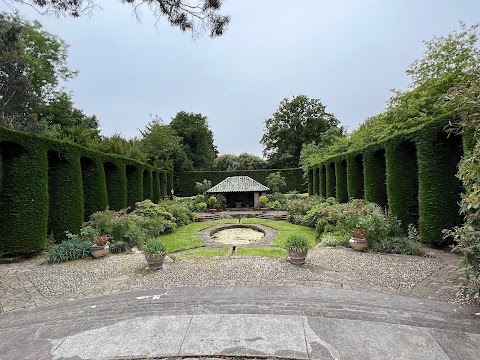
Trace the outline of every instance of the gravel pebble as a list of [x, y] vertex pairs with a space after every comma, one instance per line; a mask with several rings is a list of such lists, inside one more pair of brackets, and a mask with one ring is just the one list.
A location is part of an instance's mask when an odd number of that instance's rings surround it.
[[55, 265], [46, 264], [35, 268], [28, 272], [29, 278], [41, 293], [46, 296], [61, 295], [82, 290], [107, 281], [121, 278], [123, 283], [130, 283], [125, 287], [151, 284], [160, 286], [197, 285], [236, 282], [266, 283], [315, 281], [326, 282], [350, 282], [354, 281], [392, 289], [411, 289], [443, 265], [439, 259], [396, 255], [390, 255], [371, 253], [362, 253], [342, 248], [318, 248], [309, 251], [306, 265], [302, 267], [291, 265], [285, 260], [254, 257], [222, 257], [207, 259], [196, 259], [168, 262], [161, 271], [141, 275], [141, 270], [146, 268], [147, 264], [142, 253], [115, 255], [100, 259], [86, 259]]

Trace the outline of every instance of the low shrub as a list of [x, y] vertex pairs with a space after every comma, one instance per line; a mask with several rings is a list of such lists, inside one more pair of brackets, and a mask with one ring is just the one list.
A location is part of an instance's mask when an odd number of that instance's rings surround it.
[[204, 202], [200, 202], [196, 204], [195, 207], [198, 212], [205, 212], [207, 208], [207, 204]]
[[391, 237], [369, 244], [370, 249], [376, 252], [389, 253], [411, 255], [416, 255], [420, 254], [421, 250], [421, 244], [417, 241], [411, 240], [405, 237], [402, 236], [398, 237]]
[[335, 236], [331, 234], [327, 234], [322, 238], [321, 245], [321, 246], [328, 247], [336, 247], [338, 246], [349, 247], [349, 237], [343, 236]]
[[191, 211], [186, 203], [175, 200], [165, 200], [160, 202], [159, 205], [164, 211], [169, 213], [175, 218], [175, 222], [178, 227], [182, 226], [187, 225], [193, 222], [195, 218], [195, 214]]
[[51, 263], [59, 263], [67, 261], [79, 259], [86, 258], [91, 256], [90, 249], [93, 243], [88, 241], [84, 241], [78, 238], [71, 238], [64, 241], [60, 244], [56, 245], [49, 249], [48, 256], [48, 261]]
[[112, 253], [119, 253], [128, 251], [130, 247], [129, 246], [127, 242], [122, 241], [118, 241], [113, 243], [112, 242], [109, 246], [111, 254]]

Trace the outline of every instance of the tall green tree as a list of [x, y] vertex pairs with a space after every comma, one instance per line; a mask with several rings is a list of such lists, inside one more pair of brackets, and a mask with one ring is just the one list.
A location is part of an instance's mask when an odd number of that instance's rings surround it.
[[29, 109], [37, 104], [38, 98], [30, 75], [23, 45], [21, 40], [22, 30], [21, 25], [13, 21], [11, 17], [0, 13], [0, 121], [5, 125], [12, 124], [18, 119], [24, 119], [27, 115]]
[[189, 113], [182, 111], [177, 113], [170, 123], [170, 127], [175, 130], [176, 133], [181, 139], [182, 146], [187, 156], [191, 161], [195, 170], [209, 170], [212, 168], [216, 154], [216, 149], [214, 142], [213, 134], [209, 127], [207, 118], [201, 114]]
[[268, 160], [272, 167], [280, 168], [293, 167], [298, 167], [299, 163], [301, 150], [304, 143], [311, 143], [318, 144], [320, 140], [320, 136], [332, 127], [338, 127], [339, 122], [334, 115], [326, 112], [326, 108], [319, 99], [310, 99], [304, 95], [295, 96], [290, 100], [286, 98], [281, 102], [279, 107], [273, 115], [265, 120], [265, 127], [264, 134], [260, 142], [264, 147], [263, 154]]
[[[138, 19], [140, 16], [137, 10], [140, 5], [147, 5], [158, 19], [162, 18], [166, 18], [170, 25], [179, 28], [182, 32], [190, 31], [195, 35], [206, 30], [209, 32], [211, 37], [221, 36], [224, 32], [230, 20], [229, 15], [221, 15], [219, 12], [223, 4], [223, 0], [198, 0], [196, 5], [188, 0], [122, 0], [122, 3], [131, 4]], [[74, 17], [80, 17], [82, 14], [89, 13], [98, 6], [94, 0], [23, 0], [18, 3], [27, 4], [46, 14], [67, 15]], [[9, 3], [9, 7], [14, 5]]]
[[192, 162], [188, 157], [181, 144], [181, 139], [172, 127], [163, 123], [162, 119], [158, 117], [154, 117], [154, 119], [147, 125], [145, 129], [140, 131], [142, 136], [142, 144], [143, 150], [147, 155], [148, 162], [153, 165], [159, 165], [169, 160], [172, 161], [175, 175], [178, 175], [185, 171], [190, 171], [194, 169]]
[[116, 133], [111, 136], [102, 137], [101, 141], [97, 142], [94, 147], [98, 150], [107, 153], [111, 153], [116, 154], [130, 158], [139, 161], [143, 162], [147, 162], [148, 154], [144, 150], [144, 145], [141, 140], [136, 138], [132, 139], [125, 139], [120, 133]]

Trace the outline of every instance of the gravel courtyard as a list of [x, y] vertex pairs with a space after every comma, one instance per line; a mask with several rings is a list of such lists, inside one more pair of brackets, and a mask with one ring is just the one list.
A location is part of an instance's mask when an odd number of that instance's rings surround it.
[[47, 305], [64, 301], [98, 296], [125, 291], [150, 288], [217, 285], [221, 286], [262, 285], [305, 286], [351, 289], [381, 293], [392, 293], [409, 296], [447, 301], [459, 301], [457, 293], [463, 280], [457, 272], [459, 265], [454, 256], [446, 252], [435, 250], [429, 251], [430, 257], [379, 254], [370, 252], [362, 253], [343, 248], [317, 248], [309, 251], [306, 265], [302, 267], [291, 265], [285, 260], [277, 260], [266, 258], [237, 256], [175, 261], [168, 258], [163, 270], [152, 274], [145, 270], [147, 264], [142, 253], [111, 255], [102, 259], [87, 259], [52, 265], [45, 262], [45, 257], [40, 256], [21, 263], [0, 265], [0, 311], [4, 312]]

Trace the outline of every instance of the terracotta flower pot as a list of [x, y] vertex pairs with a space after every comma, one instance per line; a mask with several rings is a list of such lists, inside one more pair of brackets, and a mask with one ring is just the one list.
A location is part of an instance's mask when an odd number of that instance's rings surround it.
[[292, 264], [297, 265], [301, 265], [305, 264], [305, 261], [308, 251], [306, 252], [299, 252], [292, 250], [288, 250], [289, 256], [289, 257], [288, 261]]
[[262, 206], [261, 210], [264, 215], [267, 211], [267, 208], [263, 207]]
[[281, 215], [274, 215], [274, 220], [277, 221], [281, 220]]
[[209, 212], [212, 214], [215, 214], [216, 213], [216, 209], [215, 208], [211, 208], [210, 210], [209, 208]]
[[205, 217], [203, 216], [198, 216], [197, 218], [199, 222], [204, 222], [205, 221]]
[[368, 242], [366, 238], [358, 238], [352, 237], [349, 241], [351, 248], [357, 251], [362, 251], [366, 250], [368, 246]]

